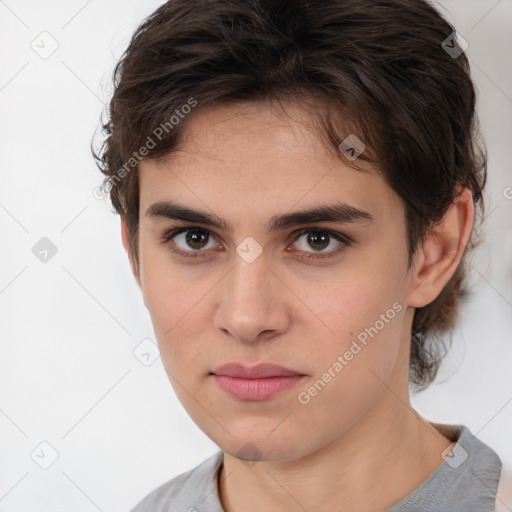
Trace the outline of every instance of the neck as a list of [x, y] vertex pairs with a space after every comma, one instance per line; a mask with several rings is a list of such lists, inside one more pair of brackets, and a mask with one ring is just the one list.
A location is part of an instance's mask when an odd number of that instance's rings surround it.
[[301, 512], [305, 510], [327, 510], [368, 512], [388, 509], [416, 488], [443, 462], [441, 453], [452, 443], [411, 408], [408, 395], [400, 398], [387, 387], [375, 407], [339, 437], [322, 448], [299, 459], [287, 461], [260, 461], [251, 466], [228, 454], [224, 453], [224, 463], [219, 476], [219, 495], [225, 512], [258, 512], [262, 510]]

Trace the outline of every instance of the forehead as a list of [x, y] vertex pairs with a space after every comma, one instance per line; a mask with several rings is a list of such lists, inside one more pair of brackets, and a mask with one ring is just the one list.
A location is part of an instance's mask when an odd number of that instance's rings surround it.
[[329, 151], [312, 121], [310, 113], [293, 104], [287, 104], [285, 110], [271, 103], [244, 103], [210, 107], [197, 110], [185, 122], [183, 135], [176, 151], [157, 161], [143, 160], [140, 164], [141, 219], [145, 214], [147, 207], [154, 202], [172, 200], [195, 207], [207, 208], [236, 220], [242, 211], [251, 212], [267, 219], [276, 214], [286, 211], [342, 202], [362, 210], [369, 211], [373, 217], [396, 217], [400, 212], [400, 202], [379, 171], [367, 161], [354, 162], [361, 170], [357, 170], [343, 162], [333, 151]]

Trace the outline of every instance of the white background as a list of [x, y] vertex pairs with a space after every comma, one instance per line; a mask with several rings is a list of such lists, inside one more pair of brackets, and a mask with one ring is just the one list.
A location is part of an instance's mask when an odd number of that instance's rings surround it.
[[[144, 338], [154, 339], [151, 323], [121, 244], [119, 219], [106, 201], [94, 199], [92, 192], [102, 179], [88, 148], [105, 102], [110, 98], [110, 74], [139, 22], [162, 2], [153, 1], [109, 0], [28, 2], [24, 0], [0, 0], [0, 234], [0, 512], [126, 511], [159, 484], [195, 466], [218, 449], [194, 424], [177, 400], [159, 359], [146, 368], [132, 352]], [[473, 260], [472, 277], [475, 292], [463, 309], [462, 320], [453, 337], [453, 348], [436, 384], [412, 400], [422, 415], [433, 421], [464, 424], [498, 452], [506, 467], [512, 467], [512, 335], [512, 199], [506, 199], [506, 187], [512, 187], [511, 159], [512, 155], [512, 0], [442, 1], [444, 12], [466, 41], [479, 94], [479, 113], [489, 152], [489, 179], [487, 189], [487, 233], [485, 242]], [[43, 237], [49, 238], [59, 251], [45, 264], [35, 257], [31, 249]], [[45, 60], [32, 49], [44, 36], [44, 48], [58, 43], [57, 51]], [[47, 470], [38, 465], [51, 462], [52, 448], [39, 443], [46, 441], [59, 455]], [[512, 511], [512, 496], [505, 501]]]

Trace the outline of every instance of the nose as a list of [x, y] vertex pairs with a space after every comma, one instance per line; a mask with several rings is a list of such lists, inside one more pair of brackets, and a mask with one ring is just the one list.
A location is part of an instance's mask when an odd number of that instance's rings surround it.
[[285, 331], [288, 327], [290, 315], [286, 303], [286, 287], [276, 274], [275, 270], [269, 267], [263, 253], [253, 262], [249, 263], [237, 255], [234, 259], [234, 265], [223, 280], [219, 292], [221, 296], [214, 319], [214, 326], [232, 338], [245, 343], [255, 341], [274, 336]]

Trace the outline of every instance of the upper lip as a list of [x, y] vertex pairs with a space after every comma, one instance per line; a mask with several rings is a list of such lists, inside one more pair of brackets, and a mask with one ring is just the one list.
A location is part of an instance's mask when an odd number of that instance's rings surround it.
[[255, 366], [249, 367], [239, 363], [227, 363], [216, 368], [212, 373], [218, 375], [251, 379], [281, 376], [297, 376], [302, 375], [301, 373], [272, 363], [261, 363]]

